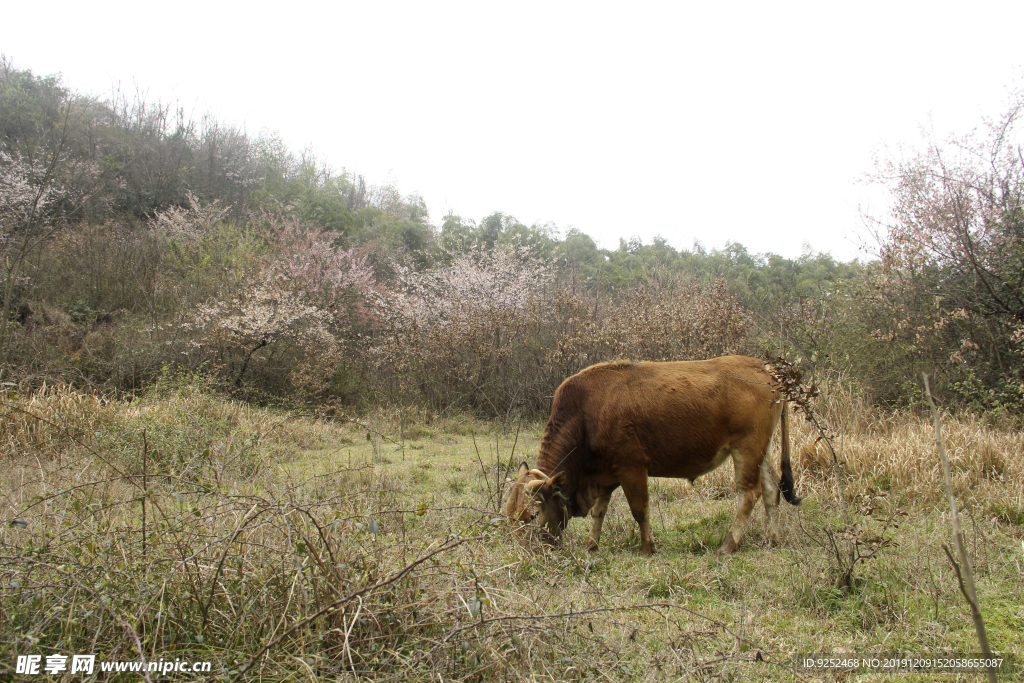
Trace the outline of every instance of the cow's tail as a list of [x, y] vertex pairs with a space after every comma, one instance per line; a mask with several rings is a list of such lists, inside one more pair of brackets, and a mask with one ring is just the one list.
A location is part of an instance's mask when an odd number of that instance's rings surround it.
[[788, 502], [793, 505], [800, 505], [801, 499], [795, 495], [794, 479], [791, 464], [791, 460], [787, 417], [788, 407], [788, 403], [784, 401], [780, 419], [781, 459], [781, 468], [782, 476], [779, 487], [783, 495]]

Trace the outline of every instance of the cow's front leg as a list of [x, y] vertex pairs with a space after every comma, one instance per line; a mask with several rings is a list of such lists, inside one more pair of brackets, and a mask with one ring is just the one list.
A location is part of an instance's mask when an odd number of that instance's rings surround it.
[[598, 549], [604, 518], [610, 503], [610, 499], [614, 489], [610, 489], [606, 492], [601, 493], [590, 512], [592, 519], [592, 524], [590, 533], [588, 537], [586, 546], [589, 550], [594, 551]]
[[653, 543], [649, 518], [649, 500], [647, 471], [635, 471], [619, 477], [622, 488], [633, 516], [640, 528], [641, 546], [641, 552], [646, 555], [651, 555], [656, 551]]

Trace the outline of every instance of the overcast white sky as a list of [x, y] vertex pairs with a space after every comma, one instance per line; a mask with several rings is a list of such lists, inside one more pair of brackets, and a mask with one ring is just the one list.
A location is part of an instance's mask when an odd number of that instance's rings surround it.
[[475, 220], [500, 210], [528, 223], [555, 223], [562, 232], [575, 226], [613, 249], [620, 238], [664, 236], [676, 248], [690, 248], [695, 239], [712, 248], [734, 239], [753, 251], [798, 256], [804, 244], [846, 260], [858, 256], [859, 208], [871, 195], [858, 180], [873, 169], [872, 157], [919, 143], [921, 127], [932, 127], [940, 137], [965, 132], [1005, 108], [1009, 87], [1022, 83], [1024, 3], [762, 3], [435, 2], [233, 3], [180, 1], [172, 3], [86, 2], [6, 5], [0, 25], [0, 52], [37, 74], [62, 73], [68, 86], [104, 96], [116, 85], [178, 103], [197, 117], [207, 112], [255, 133], [276, 130], [294, 150], [309, 146], [333, 166], [362, 174], [373, 184], [394, 180], [404, 194], [421, 193], [436, 224], [450, 211]]

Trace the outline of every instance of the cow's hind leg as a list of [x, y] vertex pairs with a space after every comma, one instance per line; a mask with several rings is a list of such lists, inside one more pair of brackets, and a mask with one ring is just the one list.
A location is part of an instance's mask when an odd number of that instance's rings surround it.
[[780, 498], [780, 490], [769, 465], [769, 459], [767, 455], [760, 467], [761, 497], [765, 508], [768, 541], [775, 546], [780, 543], [778, 529], [778, 506]]
[[761, 495], [760, 465], [757, 459], [748, 456], [741, 450], [734, 448], [732, 454], [734, 462], [736, 484], [738, 491], [738, 502], [735, 520], [726, 538], [718, 552], [721, 554], [735, 552], [738, 548], [744, 531], [757, 499]]
[[722, 554], [734, 552], [738, 549], [739, 544], [757, 498], [760, 492], [756, 489], [741, 490], [738, 495], [738, 506], [735, 520], [726, 538], [718, 552]]
[[594, 551], [598, 549], [604, 518], [607, 511], [614, 488], [613, 487], [600, 495], [590, 512], [592, 519], [592, 523], [591, 530], [586, 543], [588, 550]]
[[633, 470], [627, 473], [620, 473], [620, 483], [630, 508], [632, 515], [639, 525], [641, 540], [641, 552], [646, 555], [654, 554], [655, 549], [652, 539], [649, 515], [648, 479], [646, 470]]

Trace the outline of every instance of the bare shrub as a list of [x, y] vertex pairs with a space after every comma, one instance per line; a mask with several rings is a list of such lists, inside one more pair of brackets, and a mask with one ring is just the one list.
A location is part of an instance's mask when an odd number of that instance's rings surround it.
[[616, 297], [603, 297], [597, 294], [586, 295], [570, 290], [560, 291], [555, 299], [556, 333], [553, 346], [545, 355], [545, 361], [561, 368], [565, 374], [571, 374], [593, 363], [618, 358], [659, 361], [703, 359], [738, 352], [747, 333], [748, 324], [745, 312], [735, 297], [730, 295], [722, 279], [707, 287], [689, 278], [673, 274], [657, 277]]
[[582, 290], [571, 283], [557, 284], [551, 264], [530, 257], [525, 250], [501, 245], [490, 252], [480, 251], [452, 257], [450, 264], [423, 273], [402, 269], [398, 288], [379, 294], [374, 303], [383, 324], [368, 354], [378, 379], [376, 387], [384, 397], [405, 401], [422, 400], [435, 409], [469, 408], [486, 415], [506, 415], [517, 411], [536, 416], [547, 412], [554, 389], [564, 378], [594, 363], [624, 357], [639, 360], [678, 360], [706, 358], [737, 351], [745, 338], [748, 323], [743, 309], [721, 281], [707, 287], [680, 276], [664, 275], [618, 295]]

